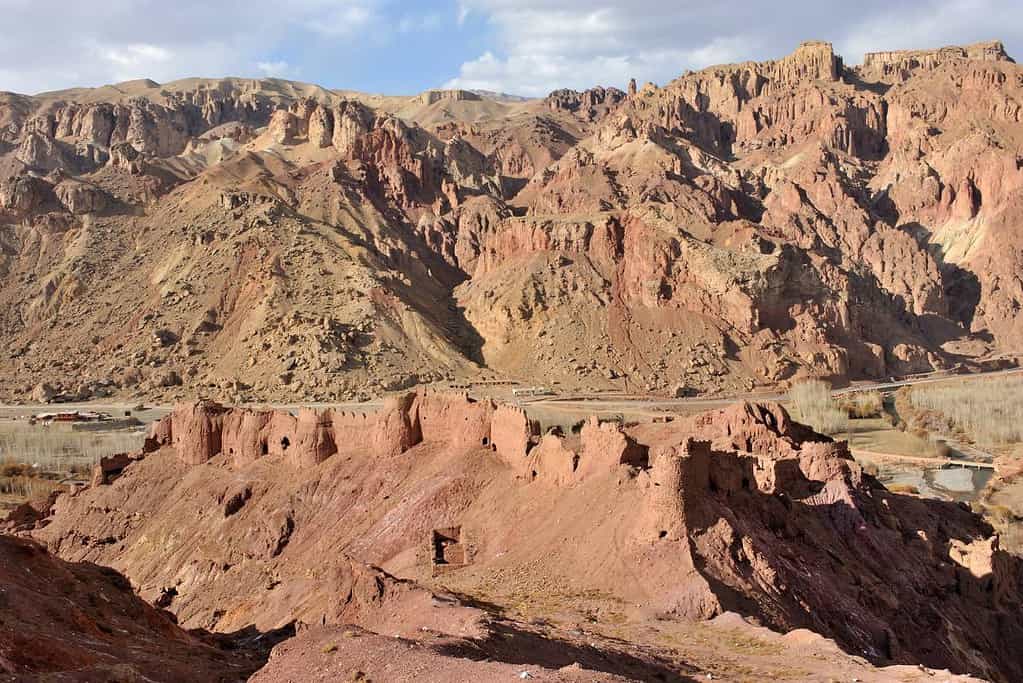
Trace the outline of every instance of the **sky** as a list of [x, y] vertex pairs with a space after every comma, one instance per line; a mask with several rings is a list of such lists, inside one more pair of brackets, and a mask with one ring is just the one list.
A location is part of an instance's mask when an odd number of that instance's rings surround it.
[[721, 63], [782, 57], [804, 40], [830, 40], [849, 65], [861, 62], [864, 52], [883, 49], [914, 49], [995, 39], [1003, 40], [1010, 54], [1023, 56], [1023, 0], [785, 0], [763, 1], [543, 0], [193, 0], [0, 0], [0, 89], [29, 94], [77, 86], [93, 86], [140, 78], [163, 82], [191, 76], [275, 77], [316, 83], [326, 87], [392, 94], [411, 94], [436, 87], [461, 87], [540, 97], [559, 87], [583, 89], [597, 85], [624, 87], [630, 78], [663, 84], [685, 71]]

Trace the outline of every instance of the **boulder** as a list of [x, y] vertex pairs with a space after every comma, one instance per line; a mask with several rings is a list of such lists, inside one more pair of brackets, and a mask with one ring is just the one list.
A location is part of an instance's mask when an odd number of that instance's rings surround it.
[[31, 393], [31, 397], [34, 402], [41, 403], [48, 403], [53, 400], [58, 393], [56, 389], [46, 382], [42, 382], [35, 386]]

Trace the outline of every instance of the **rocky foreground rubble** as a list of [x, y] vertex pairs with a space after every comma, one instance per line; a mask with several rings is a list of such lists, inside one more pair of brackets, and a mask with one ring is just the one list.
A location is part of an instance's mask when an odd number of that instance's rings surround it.
[[[227, 634], [253, 629], [261, 634], [297, 625], [299, 638], [278, 647], [258, 680], [288, 680], [299, 672], [372, 670], [384, 680], [413, 680], [412, 673], [435, 666], [469, 677], [468, 671], [518, 673], [507, 665], [532, 667], [547, 680], [682, 680], [696, 670], [736, 675], [722, 651], [760, 668], [799, 666], [791, 639], [762, 650], [697, 646], [723, 614], [737, 613], [781, 633], [807, 628], [825, 652], [804, 675], [813, 681], [841, 671], [879, 681], [896, 673], [874, 667], [905, 665], [899, 676], [930, 676], [916, 665], [1009, 682], [1023, 675], [1017, 653], [1023, 639], [1021, 561], [1000, 549], [990, 527], [966, 507], [891, 493], [861, 471], [844, 446], [791, 421], [780, 406], [748, 403], [675, 421], [627, 425], [590, 418], [568, 433], [541, 432], [520, 408], [452, 393], [419, 392], [393, 398], [375, 413], [255, 410], [200, 403], [182, 405], [153, 427], [143, 452], [101, 463], [89, 489], [61, 496], [19, 527], [65, 560], [94, 562], [124, 573], [143, 599], [171, 611], [182, 627]], [[760, 642], [750, 624], [728, 621], [746, 636]], [[486, 667], [445, 659], [490, 659]], [[821, 635], [843, 648], [827, 650]]]

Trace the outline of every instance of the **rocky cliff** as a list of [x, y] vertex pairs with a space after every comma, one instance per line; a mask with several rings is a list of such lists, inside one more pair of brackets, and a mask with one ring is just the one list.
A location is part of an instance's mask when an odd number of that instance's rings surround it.
[[459, 91], [432, 91], [413, 98], [379, 98], [280, 81], [189, 80], [160, 86], [150, 81], [0, 100], [0, 328], [10, 350], [0, 359], [4, 395], [27, 395], [43, 380], [66, 397], [122, 393], [231, 398], [348, 398], [445, 379], [500, 377], [577, 389], [740, 391], [816, 374], [839, 382], [969, 364], [1014, 348], [1023, 293], [1017, 280], [1023, 73], [998, 43], [925, 51], [879, 53], [850, 68], [828, 43], [808, 42], [780, 60], [711, 67], [657, 87], [556, 92], [544, 100], [518, 101]]

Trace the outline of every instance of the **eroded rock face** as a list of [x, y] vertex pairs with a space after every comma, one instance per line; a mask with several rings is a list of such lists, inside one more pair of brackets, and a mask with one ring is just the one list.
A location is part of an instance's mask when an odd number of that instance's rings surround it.
[[951, 63], [965, 61], [979, 61], [1012, 62], [1001, 41], [988, 41], [965, 46], [952, 46], [931, 50], [900, 50], [865, 53], [863, 65], [858, 71], [863, 77], [881, 81], [903, 81], [910, 77], [915, 70], [932, 70]]
[[565, 89], [552, 92], [544, 100], [545, 104], [552, 110], [570, 112], [591, 121], [601, 118], [606, 115], [625, 99], [626, 93], [616, 88], [608, 88], [599, 87], [580, 92]]
[[224, 453], [235, 466], [243, 467], [264, 456], [283, 456], [292, 466], [310, 469], [337, 453], [364, 452], [368, 445], [370, 454], [379, 457], [394, 457], [425, 440], [445, 443], [466, 450], [491, 444], [491, 422], [496, 409], [492, 402], [471, 400], [467, 395], [425, 391], [389, 399], [381, 410], [374, 414], [302, 410], [295, 416], [285, 412], [226, 408], [217, 403], [206, 401], [176, 406], [172, 414], [151, 425], [147, 441], [153, 448], [172, 444], [188, 464], [201, 464]]
[[222, 434], [223, 422], [226, 409], [218, 404], [211, 402], [200, 402], [177, 406], [169, 417], [163, 420], [170, 420], [170, 428], [162, 427], [153, 428], [156, 433], [167, 432], [171, 435], [172, 442], [178, 455], [185, 464], [203, 464], [221, 452], [222, 448]]
[[275, 142], [283, 144], [290, 144], [294, 142], [299, 133], [300, 120], [296, 115], [289, 111], [285, 110], [277, 110], [272, 116], [268, 126], [268, 133]]

